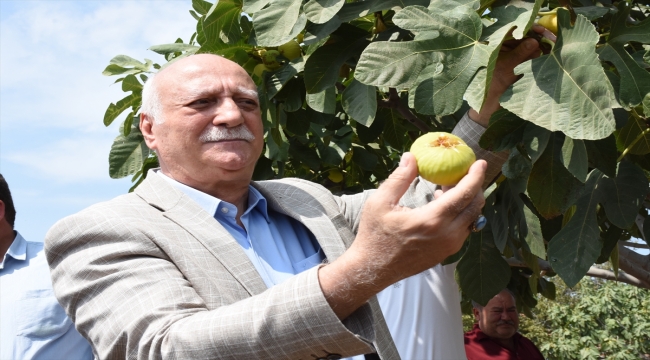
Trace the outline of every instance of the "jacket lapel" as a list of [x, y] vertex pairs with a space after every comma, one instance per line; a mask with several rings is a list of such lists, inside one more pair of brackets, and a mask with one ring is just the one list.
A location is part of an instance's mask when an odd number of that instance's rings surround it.
[[209, 251], [213, 256], [219, 260], [230, 273], [246, 290], [249, 294], [254, 295], [261, 293], [267, 289], [263, 280], [241, 247], [221, 224], [192, 200], [151, 170], [147, 177], [140, 186], [136, 188], [135, 193], [152, 206], [160, 210], [163, 216], [174, 222], [187, 231]]
[[[336, 224], [336, 219], [332, 219], [327, 215], [335, 211], [323, 198], [319, 198], [318, 193], [314, 192], [315, 189], [302, 186], [300, 182], [292, 182], [288, 184], [281, 181], [275, 181], [253, 182], [252, 185], [262, 193], [272, 209], [289, 216], [303, 223], [312, 233], [318, 241], [328, 260], [332, 261], [340, 256], [347, 249], [340, 233], [340, 229], [348, 229], [342, 224]], [[341, 216], [340, 220], [344, 221]]]

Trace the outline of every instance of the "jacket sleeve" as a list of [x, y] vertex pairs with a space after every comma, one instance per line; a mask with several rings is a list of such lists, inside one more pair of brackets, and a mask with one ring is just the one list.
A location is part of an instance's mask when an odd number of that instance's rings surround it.
[[[171, 261], [170, 255], [153, 241], [153, 230], [143, 230], [137, 217], [114, 213], [117, 203], [93, 207], [57, 223], [47, 234], [45, 244], [56, 296], [83, 336], [89, 339], [99, 359], [314, 359], [337, 353], [344, 357], [374, 352], [372, 315], [368, 307], [362, 307], [344, 322], [339, 321], [323, 296], [317, 277], [317, 268], [306, 271], [253, 297], [236, 287], [214, 290], [236, 295], [240, 297], [222, 306], [210, 308], [175, 262]], [[202, 249], [185, 249], [200, 255]]]

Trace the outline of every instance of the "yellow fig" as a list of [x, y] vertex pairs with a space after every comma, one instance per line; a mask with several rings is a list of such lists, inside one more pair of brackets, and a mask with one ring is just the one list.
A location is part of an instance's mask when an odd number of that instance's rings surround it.
[[476, 158], [473, 151], [463, 140], [456, 136], [445, 132], [432, 132], [423, 135], [416, 139], [409, 150], [416, 158], [419, 173], [421, 177], [435, 184], [446, 186], [457, 184], [465, 175], [471, 165], [475, 162]]
[[343, 179], [343, 173], [338, 169], [331, 169], [333, 170], [329, 171], [328, 177], [332, 182], [337, 183], [341, 182]]
[[557, 35], [558, 31], [557, 17], [557, 13], [551, 13], [553, 14], [548, 14], [543, 16], [539, 19], [538, 24], [544, 27], [550, 31], [555, 35]]
[[260, 64], [256, 65], [252, 73], [261, 79], [263, 75], [263, 72], [267, 71], [271, 71], [263, 64]]

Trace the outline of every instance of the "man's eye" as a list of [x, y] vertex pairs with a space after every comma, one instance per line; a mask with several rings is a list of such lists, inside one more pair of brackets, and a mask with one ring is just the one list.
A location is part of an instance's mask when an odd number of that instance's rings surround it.
[[190, 105], [205, 105], [211, 102], [210, 101], [209, 99], [198, 99], [200, 100], [196, 100], [190, 103]]

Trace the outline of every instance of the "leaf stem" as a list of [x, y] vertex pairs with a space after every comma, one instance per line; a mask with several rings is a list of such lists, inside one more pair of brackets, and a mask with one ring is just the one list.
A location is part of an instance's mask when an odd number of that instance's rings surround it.
[[624, 157], [638, 141], [640, 141], [646, 134], [650, 134], [650, 128], [648, 128], [643, 131], [631, 142], [629, 146], [627, 146], [617, 160], [617, 162], [620, 162]]

